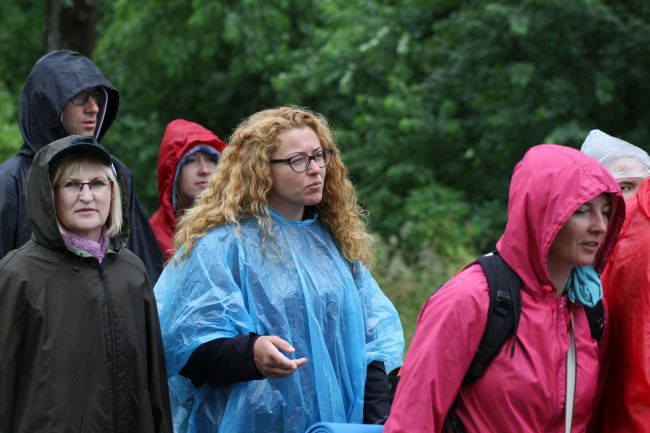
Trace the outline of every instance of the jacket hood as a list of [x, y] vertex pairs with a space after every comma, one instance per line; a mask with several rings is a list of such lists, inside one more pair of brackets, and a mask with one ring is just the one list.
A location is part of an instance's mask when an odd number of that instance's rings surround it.
[[160, 207], [157, 213], [162, 213], [166, 224], [170, 229], [170, 236], [175, 228], [176, 220], [172, 204], [172, 196], [174, 188], [174, 180], [178, 165], [186, 152], [199, 144], [215, 149], [220, 155], [227, 145], [208, 129], [196, 123], [181, 119], [176, 119], [168, 124], [161, 142], [158, 157], [158, 187]]
[[[101, 147], [93, 137], [88, 137], [72, 135], [51, 143], [37, 152], [28, 177], [26, 198], [28, 219], [32, 228], [33, 236], [36, 242], [44, 247], [56, 250], [64, 250], [68, 249], [64, 242], [58, 226], [54, 201], [53, 190], [50, 179], [50, 169], [55, 161], [63, 154], [70, 152], [70, 148], [84, 144]], [[118, 251], [125, 247], [129, 232], [128, 209], [125, 183], [122, 173], [118, 170], [116, 177], [119, 184], [122, 198], [122, 205], [123, 223], [119, 234], [112, 236], [109, 246], [109, 250]]]
[[616, 241], [625, 216], [625, 207], [620, 188], [610, 173], [594, 159], [574, 149], [562, 146], [545, 144], [536, 146], [529, 150], [515, 167], [510, 185], [508, 209], [508, 219], [505, 231], [497, 244], [498, 252], [520, 277], [524, 284], [524, 289], [539, 293], [554, 290], [547, 268], [547, 258], [548, 252], [559, 231], [572, 214], [584, 203], [603, 193], [609, 193], [612, 198], [612, 215], [608, 232], [594, 263], [594, 268], [601, 273]]
[[618, 138], [609, 135], [599, 130], [595, 129], [590, 132], [582, 145], [580, 151], [592, 157], [602, 164], [617, 179], [629, 177], [638, 177], [645, 178], [650, 176], [650, 156], [642, 149]]
[[61, 50], [48, 53], [36, 62], [28, 78], [20, 98], [19, 123], [24, 142], [20, 152], [31, 157], [45, 145], [67, 135], [61, 123], [61, 117], [63, 110], [70, 99], [82, 90], [94, 87], [103, 87], [107, 93], [107, 101], [98, 114], [96, 137], [99, 141], [116, 118], [119, 102], [119, 93], [90, 59], [75, 51]]

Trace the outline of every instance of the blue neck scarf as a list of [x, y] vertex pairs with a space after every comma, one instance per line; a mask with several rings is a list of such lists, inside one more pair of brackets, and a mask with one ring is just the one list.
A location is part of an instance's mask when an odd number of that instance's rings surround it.
[[602, 298], [603, 294], [602, 286], [599, 275], [592, 266], [575, 266], [572, 271], [567, 286], [567, 292], [570, 301], [576, 304], [580, 304], [591, 307], [594, 307], [598, 301]]

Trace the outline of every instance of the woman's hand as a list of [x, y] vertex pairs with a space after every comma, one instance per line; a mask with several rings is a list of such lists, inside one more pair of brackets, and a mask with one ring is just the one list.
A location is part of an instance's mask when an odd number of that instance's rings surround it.
[[255, 365], [259, 372], [266, 376], [278, 378], [288, 377], [307, 362], [307, 358], [303, 358], [292, 360], [283, 355], [280, 351], [291, 353], [295, 350], [288, 342], [276, 336], [261, 336], [257, 338], [253, 347], [253, 352]]

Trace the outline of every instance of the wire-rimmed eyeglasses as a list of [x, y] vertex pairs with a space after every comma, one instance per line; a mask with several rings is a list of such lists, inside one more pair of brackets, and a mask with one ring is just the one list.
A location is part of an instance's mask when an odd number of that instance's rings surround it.
[[84, 185], [88, 185], [90, 192], [95, 196], [100, 196], [108, 192], [112, 187], [114, 181], [107, 179], [95, 179], [88, 182], [83, 182], [76, 180], [69, 180], [55, 183], [55, 187], [57, 188], [63, 193], [71, 197], [76, 197], [80, 195], [83, 189]]
[[301, 173], [307, 170], [312, 160], [321, 168], [323, 168], [330, 162], [332, 154], [332, 150], [326, 149], [322, 149], [310, 156], [305, 154], [296, 155], [289, 158], [279, 159], [273, 159], [269, 161], [272, 163], [288, 163], [290, 167], [294, 172]]
[[102, 87], [94, 90], [88, 91], [82, 91], [73, 96], [70, 100], [71, 103], [75, 105], [85, 105], [89, 98], [93, 98], [96, 103], [101, 106], [105, 101], [105, 93]]

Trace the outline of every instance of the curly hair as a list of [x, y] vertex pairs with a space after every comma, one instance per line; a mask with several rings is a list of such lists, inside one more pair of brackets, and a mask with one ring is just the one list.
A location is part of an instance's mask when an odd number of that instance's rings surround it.
[[272, 155], [280, 144], [279, 134], [297, 128], [309, 127], [315, 132], [323, 148], [332, 150], [332, 157], [327, 169], [321, 202], [315, 206], [322, 224], [329, 229], [343, 256], [352, 263], [359, 260], [367, 266], [372, 265], [374, 239], [366, 230], [365, 213], [357, 203], [355, 192], [327, 121], [323, 116], [300, 107], [278, 107], [257, 112], [242, 122], [233, 133], [207, 188], [197, 197], [195, 205], [187, 210], [179, 222], [174, 241], [176, 248], [184, 247], [179, 259], [186, 257], [191, 251], [196, 241], [208, 233], [213, 228], [231, 223], [235, 224], [239, 231], [239, 221], [255, 217], [264, 243], [267, 238], [272, 238], [268, 196], [272, 188], [271, 162]]

